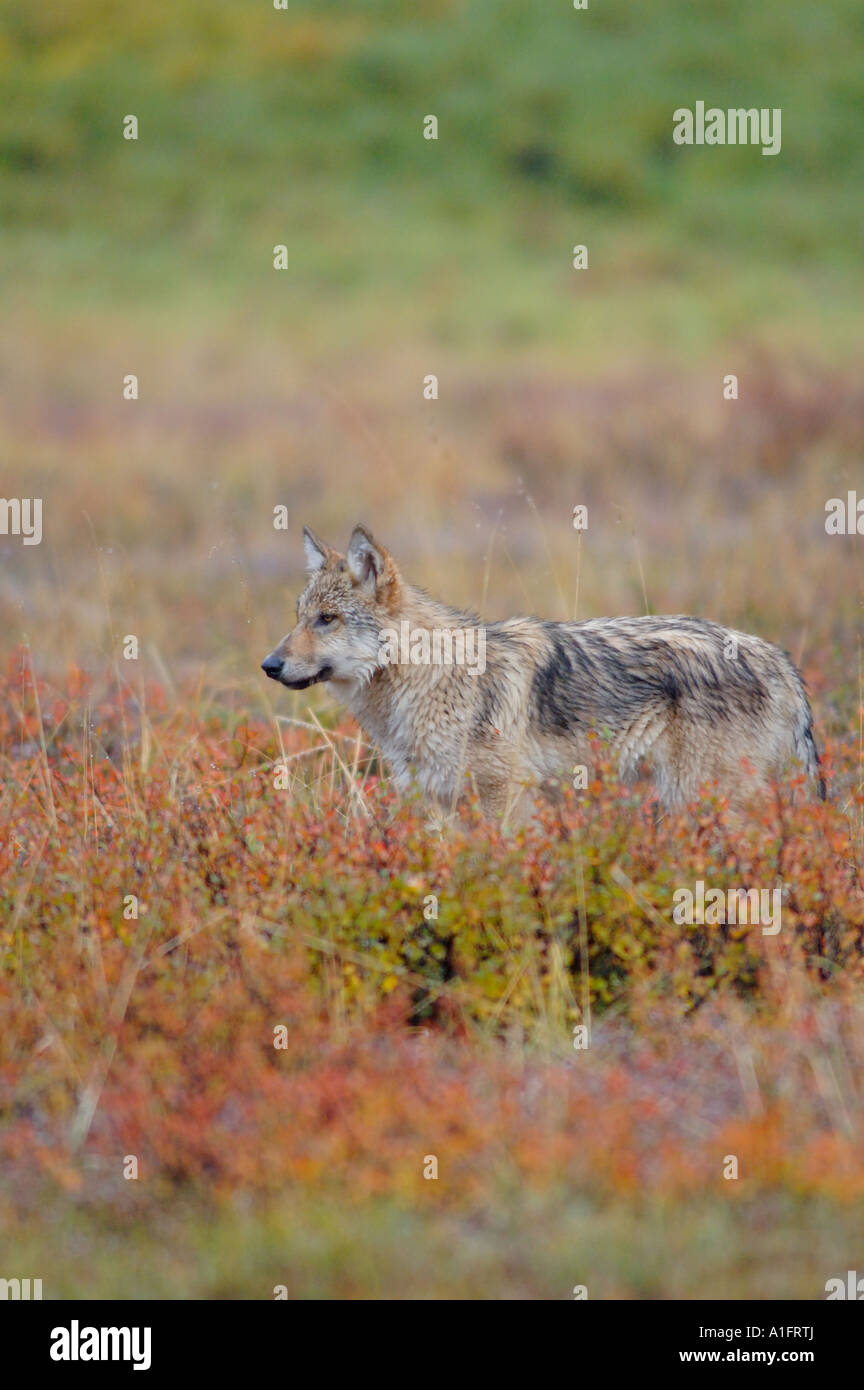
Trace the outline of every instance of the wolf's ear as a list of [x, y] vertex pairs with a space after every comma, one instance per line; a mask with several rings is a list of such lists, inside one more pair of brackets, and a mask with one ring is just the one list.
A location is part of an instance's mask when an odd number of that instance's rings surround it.
[[309, 528], [304, 526], [303, 531], [303, 536], [307, 567], [307, 572], [313, 573], [323, 568], [326, 564], [331, 553], [331, 549], [317, 538]]
[[399, 582], [395, 565], [387, 551], [375, 541], [370, 532], [363, 526], [358, 524], [353, 530], [346, 555], [349, 571], [354, 582], [360, 589], [371, 595], [380, 592], [386, 585], [394, 586]]

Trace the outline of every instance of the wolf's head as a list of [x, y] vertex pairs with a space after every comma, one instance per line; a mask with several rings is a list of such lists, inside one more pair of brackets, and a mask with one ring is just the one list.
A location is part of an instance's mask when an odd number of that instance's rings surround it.
[[379, 665], [381, 629], [390, 626], [400, 603], [401, 581], [392, 558], [363, 525], [355, 526], [345, 556], [318, 540], [307, 527], [303, 531], [309, 580], [297, 603], [297, 624], [261, 664], [264, 673], [292, 689], [302, 689], [320, 681], [368, 681]]

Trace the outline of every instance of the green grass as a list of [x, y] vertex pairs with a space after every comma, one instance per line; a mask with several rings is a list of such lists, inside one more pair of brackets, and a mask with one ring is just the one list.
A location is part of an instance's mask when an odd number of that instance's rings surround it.
[[826, 1279], [856, 1267], [864, 1231], [864, 1209], [827, 1202], [768, 1198], [737, 1202], [714, 1197], [690, 1204], [626, 1201], [597, 1207], [565, 1190], [482, 1209], [462, 1220], [428, 1209], [379, 1200], [361, 1205], [289, 1196], [262, 1209], [243, 1207], [211, 1213], [181, 1201], [141, 1222], [114, 1214], [49, 1209], [10, 1230], [0, 1241], [2, 1269], [42, 1278], [45, 1299], [273, 1299], [280, 1285], [291, 1299], [572, 1299], [575, 1285], [585, 1285], [589, 1299], [824, 1299]]
[[[596, 353], [658, 344], [690, 354], [749, 331], [795, 339], [827, 353], [851, 345], [862, 280], [858, 232], [864, 213], [864, 91], [858, 58], [864, 25], [854, 0], [805, 3], [603, 3], [577, 14], [563, 1], [536, 10], [517, 0], [300, 6], [278, 13], [262, 3], [176, 4], [167, 18], [114, 13], [89, 0], [61, 19], [8, 10], [0, 52], [8, 93], [0, 123], [3, 289], [60, 314], [117, 305], [134, 317], [143, 299], [195, 313], [242, 307], [313, 349], [421, 338], [471, 351]], [[671, 143], [672, 111], [701, 99], [717, 104], [783, 108], [783, 152], [768, 160], [755, 148], [680, 149]], [[121, 118], [131, 111], [141, 120], [138, 142], [121, 139]], [[570, 247], [589, 245], [589, 273], [570, 269]], [[438, 142], [422, 140], [422, 118], [431, 111], [441, 122]], [[272, 246], [289, 246], [289, 271], [272, 270]]]

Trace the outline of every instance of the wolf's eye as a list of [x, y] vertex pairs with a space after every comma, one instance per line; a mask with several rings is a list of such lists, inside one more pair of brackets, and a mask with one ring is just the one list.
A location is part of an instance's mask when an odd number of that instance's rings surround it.
[[328, 625], [336, 621], [338, 615], [330, 613], [321, 613], [318, 618], [318, 622], [323, 625]]

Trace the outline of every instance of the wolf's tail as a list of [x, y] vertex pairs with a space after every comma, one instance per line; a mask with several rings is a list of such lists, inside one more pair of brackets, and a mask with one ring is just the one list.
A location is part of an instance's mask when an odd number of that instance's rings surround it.
[[796, 754], [804, 765], [808, 773], [816, 783], [820, 800], [825, 801], [827, 793], [825, 779], [821, 769], [821, 761], [813, 734], [812, 716], [808, 701], [802, 691], [802, 719], [795, 733]]

